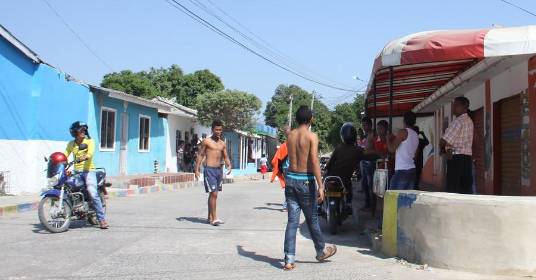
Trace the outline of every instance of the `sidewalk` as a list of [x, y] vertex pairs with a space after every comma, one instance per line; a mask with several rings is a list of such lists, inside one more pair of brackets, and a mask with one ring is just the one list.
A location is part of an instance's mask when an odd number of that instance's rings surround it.
[[[158, 192], [172, 192], [191, 187], [198, 186], [202, 186], [202, 181], [195, 181], [193, 173], [161, 173], [159, 174], [147, 174], [127, 176], [119, 176], [107, 178], [108, 182], [112, 182], [112, 187], [108, 188], [109, 198], [128, 197]], [[37, 210], [39, 202], [41, 198], [39, 194], [26, 194], [28, 195], [10, 196], [0, 196], [0, 218], [12, 214]], [[262, 174], [250, 174], [252, 175], [238, 176], [224, 179], [225, 184], [244, 181], [261, 180]], [[267, 173], [265, 178], [269, 178]]]

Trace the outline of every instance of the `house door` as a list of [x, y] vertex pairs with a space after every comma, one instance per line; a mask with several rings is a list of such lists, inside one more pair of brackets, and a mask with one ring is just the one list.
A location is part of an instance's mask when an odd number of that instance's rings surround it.
[[485, 154], [484, 135], [484, 111], [482, 107], [472, 113], [472, 118], [474, 126], [474, 130], [472, 150], [473, 154], [474, 166], [476, 189], [478, 194], [493, 194], [491, 193], [485, 193]]
[[500, 101], [499, 105], [500, 121], [500, 148], [499, 146], [500, 152], [500, 184], [501, 195], [521, 195], [521, 151], [520, 147], [521, 135], [521, 107], [520, 96], [518, 95], [513, 97]]
[[120, 174], [124, 175], [127, 174], [127, 169], [128, 137], [128, 114], [124, 112], [121, 115], [121, 128], [120, 149], [120, 160], [119, 164]]

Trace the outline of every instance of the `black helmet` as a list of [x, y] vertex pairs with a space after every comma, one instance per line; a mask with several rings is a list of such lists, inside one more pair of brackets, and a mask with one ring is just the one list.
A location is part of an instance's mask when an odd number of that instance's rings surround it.
[[351, 145], [356, 144], [357, 138], [357, 131], [353, 124], [351, 122], [347, 122], [342, 125], [342, 126], [340, 130], [340, 134], [342, 142], [346, 144]]
[[76, 137], [78, 132], [82, 130], [85, 130], [85, 133], [88, 137], [89, 138], [88, 130], [88, 126], [86, 123], [78, 121], [77, 121], [73, 123], [72, 124], [69, 129], [70, 133], [72, 137]]

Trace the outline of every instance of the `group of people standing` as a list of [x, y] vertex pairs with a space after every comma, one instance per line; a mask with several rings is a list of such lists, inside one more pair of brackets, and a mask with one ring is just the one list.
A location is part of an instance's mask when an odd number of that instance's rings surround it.
[[177, 168], [178, 172], [194, 172], [194, 168], [199, 148], [198, 148], [200, 143], [198, 139], [194, 137], [190, 142], [185, 142], [184, 140], [180, 140], [178, 144], [177, 153]]
[[[365, 210], [371, 209], [373, 176], [376, 168], [383, 168], [388, 170], [389, 178], [389, 190], [402, 190], [419, 189], [424, 162], [423, 155], [423, 150], [430, 143], [425, 134], [416, 125], [416, 114], [410, 111], [403, 115], [404, 127], [395, 134], [389, 133], [389, 123], [383, 119], [378, 122], [376, 132], [372, 128], [372, 120], [366, 116], [362, 120], [362, 131], [358, 132], [359, 138], [357, 144], [363, 148], [365, 155], [374, 154], [383, 161], [362, 159], [360, 166], [362, 178], [361, 182], [365, 197]], [[473, 175], [472, 151], [473, 133], [474, 126], [469, 114], [469, 100], [464, 97], [456, 97], [452, 107], [452, 112], [455, 117], [440, 140], [440, 153], [447, 158], [446, 188], [447, 192], [468, 194], [472, 193]]]

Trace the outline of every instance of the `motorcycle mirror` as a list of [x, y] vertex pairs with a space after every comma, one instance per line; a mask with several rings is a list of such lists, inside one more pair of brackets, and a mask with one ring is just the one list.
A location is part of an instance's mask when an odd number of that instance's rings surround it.
[[79, 145], [79, 149], [80, 151], [85, 150], [88, 148], [88, 145], [83, 143]]
[[44, 157], [44, 161], [47, 162], [48, 162], [48, 159], [45, 155]]

